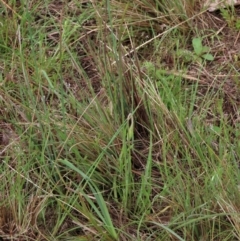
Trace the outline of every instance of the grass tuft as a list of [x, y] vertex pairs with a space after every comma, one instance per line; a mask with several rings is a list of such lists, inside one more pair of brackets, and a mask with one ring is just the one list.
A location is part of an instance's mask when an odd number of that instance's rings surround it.
[[149, 1], [68, 1], [32, 0], [24, 4], [14, 0], [9, 2], [1, 0], [0, 19], [0, 173], [0, 239], [5, 240], [149, 240], [240, 240], [239, 144], [239, 47], [236, 26], [239, 9], [235, 8], [231, 18], [222, 12], [208, 13], [199, 1], [176, 0], [167, 2], [153, 0]]

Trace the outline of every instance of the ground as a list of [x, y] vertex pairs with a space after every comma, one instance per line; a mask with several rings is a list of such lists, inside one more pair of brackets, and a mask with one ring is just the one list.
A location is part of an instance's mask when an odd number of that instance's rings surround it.
[[33, 0], [26, 3], [14, 0], [6, 1], [1, 0], [0, 19], [0, 169], [0, 236], [2, 240], [145, 240], [240, 240], [240, 194], [239, 190], [240, 130], [240, 6], [225, 8], [210, 12], [203, 8], [201, 1], [174, 0], [166, 4], [156, 0], [138, 1], [70, 1]]

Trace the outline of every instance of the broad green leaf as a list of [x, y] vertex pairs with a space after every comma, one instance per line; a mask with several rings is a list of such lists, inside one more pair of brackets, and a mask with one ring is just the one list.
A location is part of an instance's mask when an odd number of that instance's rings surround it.
[[203, 49], [202, 42], [201, 38], [193, 38], [192, 43], [194, 50], [195, 54], [199, 56], [202, 54]]
[[203, 59], [199, 56], [196, 56], [194, 59], [194, 61], [199, 62], [197, 63], [202, 63]]
[[202, 53], [206, 53], [210, 51], [210, 47], [206, 46], [203, 46], [202, 49]]
[[201, 56], [203, 57], [202, 58], [206, 59], [204, 60], [213, 61], [214, 59], [214, 58], [212, 54], [205, 54]]

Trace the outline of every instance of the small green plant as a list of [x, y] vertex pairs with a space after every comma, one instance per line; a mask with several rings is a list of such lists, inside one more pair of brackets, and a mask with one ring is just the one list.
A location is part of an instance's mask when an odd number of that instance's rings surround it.
[[235, 23], [235, 27], [237, 31], [238, 30], [239, 32], [240, 28], [240, 19], [237, 19]]
[[192, 44], [194, 51], [195, 56], [197, 61], [202, 62], [202, 60], [205, 60], [210, 61], [214, 60], [214, 59], [213, 55], [209, 53], [210, 49], [210, 47], [206, 46], [205, 47], [202, 43], [202, 38], [201, 38], [197, 37], [199, 38], [193, 38], [192, 43]]
[[226, 9], [222, 8], [221, 10], [220, 8], [221, 15], [223, 18], [227, 23], [229, 27], [234, 27], [234, 21], [235, 17], [232, 11], [230, 11], [227, 7]]
[[239, 31], [240, 29], [240, 20], [237, 16], [235, 12], [233, 8], [233, 10], [229, 9], [221, 9], [221, 14], [224, 20], [227, 22], [228, 26], [228, 27], [233, 28]]
[[177, 53], [177, 56], [181, 58], [181, 59], [184, 63], [197, 62], [202, 63], [204, 60], [209, 61], [213, 61], [214, 59], [213, 55], [209, 53], [210, 51], [210, 47], [202, 45], [202, 38], [198, 37], [192, 39], [192, 43], [193, 51], [184, 49], [178, 49], [176, 55]]

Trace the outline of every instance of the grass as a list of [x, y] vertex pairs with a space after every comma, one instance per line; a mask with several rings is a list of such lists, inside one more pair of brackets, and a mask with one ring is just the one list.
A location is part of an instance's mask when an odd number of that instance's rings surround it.
[[[116, 240], [200, 240], [240, 240], [239, 143], [240, 132], [239, 119], [239, 31], [227, 23], [220, 13], [208, 13], [201, 6], [201, 1], [176, 0], [164, 3], [156, 0], [131, 2], [127, 1], [46, 1], [32, 0], [25, 4], [14, 1], [1, 1], [0, 18], [0, 167], [0, 236], [2, 240], [101, 240], [105, 241]], [[213, 61], [195, 61], [192, 43], [193, 38], [199, 38], [214, 57]], [[236, 8], [234, 17], [240, 12]]]

